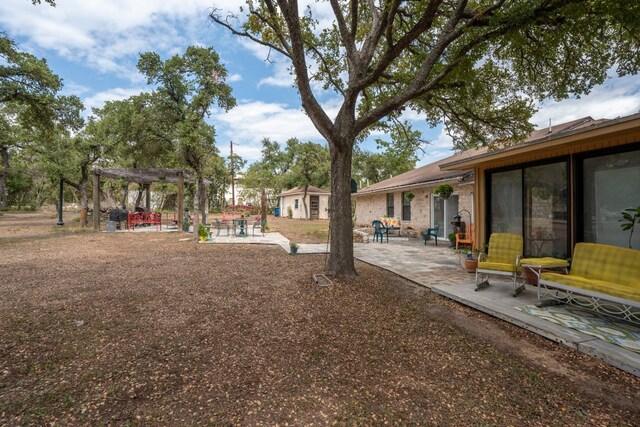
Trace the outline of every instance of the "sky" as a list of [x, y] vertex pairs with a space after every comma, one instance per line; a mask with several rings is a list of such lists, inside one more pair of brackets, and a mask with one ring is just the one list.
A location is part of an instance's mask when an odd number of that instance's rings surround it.
[[[321, 143], [325, 142], [303, 111], [285, 60], [272, 54], [267, 62], [267, 49], [238, 38], [213, 23], [207, 18], [213, 7], [224, 10], [235, 10], [244, 2], [236, 0], [57, 0], [55, 8], [45, 4], [34, 6], [30, 0], [1, 0], [0, 5], [0, 28], [18, 43], [19, 49], [46, 59], [50, 68], [64, 80], [63, 94], [80, 96], [89, 115], [92, 107], [102, 107], [106, 101], [123, 99], [151, 89], [136, 68], [139, 53], [151, 51], [159, 53], [163, 59], [183, 53], [189, 45], [211, 46], [218, 52], [229, 73], [227, 81], [232, 87], [238, 106], [228, 112], [213, 111], [208, 121], [216, 127], [216, 143], [222, 155], [229, 154], [229, 141], [233, 140], [235, 152], [250, 163], [259, 159], [262, 139], [266, 137], [281, 143], [292, 137]], [[557, 124], [586, 116], [597, 118], [613, 118], [640, 112], [640, 76], [617, 77], [613, 76], [602, 85], [594, 88], [589, 95], [557, 102], [550, 100], [540, 103], [532, 121], [538, 127], [548, 126], [549, 120]], [[430, 142], [418, 165], [430, 163], [453, 154], [451, 140], [440, 126], [430, 129], [418, 114], [408, 114], [410, 121]], [[329, 115], [337, 113], [341, 101], [333, 93], [325, 92], [319, 98]], [[331, 13], [327, 5], [309, 0], [299, 0], [314, 4], [317, 19], [330, 23]], [[365, 142], [364, 149], [375, 150], [375, 143]]]

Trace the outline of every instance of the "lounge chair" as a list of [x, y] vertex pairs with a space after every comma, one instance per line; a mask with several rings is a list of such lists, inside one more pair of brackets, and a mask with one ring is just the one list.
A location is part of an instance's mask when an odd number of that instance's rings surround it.
[[[511, 277], [513, 279], [514, 289], [513, 297], [517, 296], [524, 288], [524, 284], [518, 285], [518, 270], [519, 260], [522, 256], [523, 250], [523, 239], [521, 235], [506, 233], [492, 233], [490, 237], [488, 249], [488, 254], [480, 253], [478, 260], [478, 266], [476, 270], [476, 291], [489, 286], [488, 275], [499, 275]], [[480, 280], [484, 277], [484, 280]]]

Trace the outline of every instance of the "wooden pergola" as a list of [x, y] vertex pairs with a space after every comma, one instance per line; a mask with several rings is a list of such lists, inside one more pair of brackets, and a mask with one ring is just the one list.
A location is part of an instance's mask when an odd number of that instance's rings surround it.
[[182, 214], [184, 207], [184, 181], [191, 182], [191, 177], [187, 171], [180, 169], [153, 168], [149, 169], [121, 168], [96, 168], [92, 170], [93, 178], [93, 210], [94, 230], [99, 232], [100, 226], [100, 181], [101, 177], [118, 179], [128, 183], [132, 182], [144, 185], [147, 185], [146, 194], [146, 208], [150, 211], [150, 184], [158, 182], [165, 182], [177, 184], [178, 188], [178, 228], [182, 229]]

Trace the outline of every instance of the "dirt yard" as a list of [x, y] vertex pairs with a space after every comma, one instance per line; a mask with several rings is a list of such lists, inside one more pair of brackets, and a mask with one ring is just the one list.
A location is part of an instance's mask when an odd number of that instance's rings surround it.
[[[200, 245], [180, 239], [191, 236], [180, 233], [88, 233], [54, 229], [52, 215], [3, 213], [0, 219], [0, 425], [102, 425], [385, 425], [636, 425], [640, 417], [640, 380], [585, 355], [566, 349], [532, 334], [436, 296], [395, 275], [358, 262], [359, 278], [322, 289], [312, 284], [311, 274], [323, 270], [324, 255], [290, 256], [282, 248], [253, 245]], [[287, 236], [287, 220], [277, 227]]]

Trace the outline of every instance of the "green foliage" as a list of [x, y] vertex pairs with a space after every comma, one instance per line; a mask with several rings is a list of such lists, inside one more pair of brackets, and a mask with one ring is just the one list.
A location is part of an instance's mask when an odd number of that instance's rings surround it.
[[209, 234], [207, 229], [203, 224], [199, 224], [198, 229], [198, 236], [203, 239], [207, 238]]
[[454, 190], [452, 186], [448, 184], [440, 184], [442, 185], [438, 185], [434, 190], [434, 193], [441, 196], [446, 199], [447, 198], [452, 194]]
[[632, 249], [632, 237], [636, 224], [640, 222], [640, 207], [634, 208], [629, 208], [624, 210], [626, 211], [620, 212], [624, 219], [618, 220], [622, 223], [620, 225], [623, 231], [630, 231], [628, 247]]

